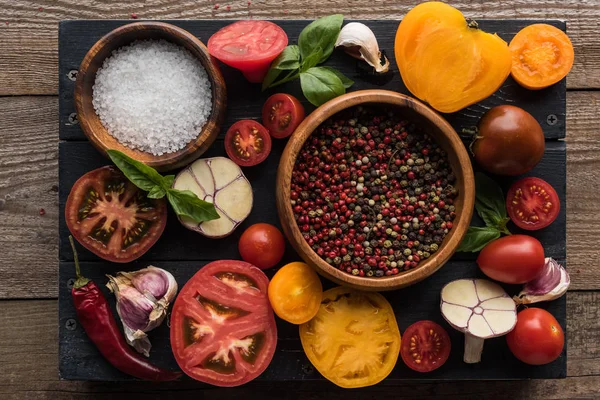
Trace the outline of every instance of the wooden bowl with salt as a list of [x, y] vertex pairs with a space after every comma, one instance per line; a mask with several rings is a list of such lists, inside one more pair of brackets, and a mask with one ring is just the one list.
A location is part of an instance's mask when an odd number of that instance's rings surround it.
[[[209, 148], [216, 138], [224, 121], [226, 105], [226, 87], [220, 71], [203, 43], [193, 35], [183, 29], [167, 23], [147, 21], [128, 24], [111, 31], [92, 46], [82, 61], [77, 77], [74, 94], [76, 111], [81, 128], [93, 145], [106, 156], [106, 150], [111, 149], [118, 150], [137, 160], [162, 171], [172, 170], [186, 165], [195, 160]], [[103, 64], [106, 58], [110, 57], [114, 50], [130, 44], [136, 40], [162, 39], [187, 49], [192, 55], [198, 59], [206, 71], [210, 82], [212, 94], [212, 107], [206, 122], [198, 132], [198, 136], [178, 151], [157, 155], [125, 146], [110, 134], [99, 118], [93, 105], [93, 88], [98, 70]]]
[[[449, 260], [462, 240], [470, 224], [475, 200], [475, 187], [473, 169], [467, 152], [460, 138], [449, 123], [429, 107], [417, 100], [395, 92], [383, 90], [363, 90], [349, 93], [336, 98], [319, 107], [304, 120], [292, 135], [282, 155], [277, 173], [276, 194], [276, 201], [279, 217], [286, 237], [304, 261], [325, 277], [339, 284], [363, 290], [376, 291], [394, 290], [414, 284], [433, 274]], [[412, 269], [394, 275], [379, 277], [362, 277], [353, 275], [340, 270], [323, 259], [309, 246], [296, 222], [290, 200], [292, 175], [296, 160], [305, 142], [319, 126], [329, 118], [341, 111], [360, 105], [379, 105], [392, 110], [404, 119], [414, 123], [428, 133], [440, 147], [445, 150], [456, 180], [454, 184], [458, 191], [458, 195], [454, 202], [456, 216], [453, 225], [436, 252]]]

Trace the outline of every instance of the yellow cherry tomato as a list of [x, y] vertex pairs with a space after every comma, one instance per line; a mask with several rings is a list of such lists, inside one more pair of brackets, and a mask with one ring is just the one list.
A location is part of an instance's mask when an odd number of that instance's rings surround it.
[[309, 266], [302, 262], [294, 262], [286, 265], [277, 271], [275, 275], [271, 280], [268, 289], [268, 296], [272, 307], [275, 313], [282, 319], [294, 324], [302, 324], [312, 319], [316, 314], [319, 308], [323, 293], [322, 284], [316, 272]]
[[395, 365], [399, 355], [401, 336], [391, 305], [381, 294], [370, 292], [363, 292], [344, 287], [336, 287], [325, 292], [317, 315], [307, 323], [300, 325], [300, 337], [303, 348], [308, 358], [317, 370], [326, 378], [338, 386], [345, 388], [355, 388], [373, 385], [379, 382], [389, 375]]

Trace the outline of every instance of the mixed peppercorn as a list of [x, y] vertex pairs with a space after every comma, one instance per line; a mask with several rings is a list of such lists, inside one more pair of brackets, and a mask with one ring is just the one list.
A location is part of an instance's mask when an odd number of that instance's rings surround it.
[[391, 111], [367, 107], [357, 107], [340, 113], [325, 122], [308, 138], [298, 156], [292, 176], [291, 203], [296, 222], [306, 241], [317, 254], [328, 263], [352, 275], [375, 277], [394, 275], [417, 266], [420, 261], [429, 257], [436, 251], [451, 228], [455, 217], [454, 201], [458, 192], [453, 185], [455, 181], [446, 153], [425, 133], [412, 123], [401, 119]]

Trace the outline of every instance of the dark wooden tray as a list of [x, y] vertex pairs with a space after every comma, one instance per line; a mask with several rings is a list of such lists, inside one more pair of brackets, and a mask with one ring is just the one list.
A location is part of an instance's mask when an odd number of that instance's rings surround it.
[[[73, 75], [88, 49], [103, 35], [113, 29], [131, 21], [62, 21], [59, 30], [59, 105], [60, 115], [59, 172], [60, 238], [59, 259], [59, 372], [61, 379], [119, 381], [134, 379], [117, 371], [103, 359], [77, 322], [70, 294], [70, 284], [74, 275], [73, 256], [67, 240], [68, 232], [64, 219], [64, 203], [75, 180], [88, 171], [110, 163], [88, 143], [74, 117], [73, 90]], [[545, 366], [528, 366], [516, 360], [507, 348], [504, 338], [486, 340], [481, 364], [469, 365], [462, 362], [463, 336], [444, 322], [439, 311], [439, 292], [445, 283], [458, 278], [482, 276], [475, 263], [475, 254], [458, 253], [432, 277], [412, 287], [384, 294], [393, 305], [401, 332], [418, 319], [431, 319], [446, 327], [451, 337], [453, 349], [446, 365], [430, 374], [419, 374], [407, 368], [400, 359], [387, 380], [438, 380], [564, 378], [566, 374], [566, 348], [557, 360]], [[102, 260], [79, 246], [83, 273], [103, 287], [106, 281], [105, 274], [113, 274], [120, 270], [135, 270], [151, 264], [170, 270], [181, 286], [200, 268], [212, 259], [238, 259], [237, 242], [245, 227], [257, 222], [267, 222], [279, 226], [274, 199], [275, 178], [278, 161], [287, 141], [275, 140], [267, 163], [243, 170], [253, 185], [255, 199], [253, 211], [242, 226], [228, 238], [217, 240], [207, 239], [182, 227], [171, 210], [164, 234], [154, 247], [136, 262], [126, 265], [113, 264]], [[533, 233], [544, 245], [547, 255], [564, 263], [566, 256], [566, 146], [562, 140], [565, 136], [566, 88], [564, 80], [545, 90], [534, 92], [523, 89], [510, 78], [493, 96], [460, 112], [445, 116], [456, 129], [473, 126], [487, 109], [499, 104], [514, 104], [532, 113], [544, 128], [546, 139], [546, 152], [543, 159], [529, 175], [542, 177], [555, 187], [561, 199], [561, 211], [557, 219], [549, 228]], [[270, 366], [258, 379], [267, 381], [304, 380], [323, 380], [303, 354], [296, 326], [278, 320], [278, 342], [276, 354]], [[362, 76], [356, 62], [337, 49], [326, 64], [337, 68], [356, 82], [351, 90], [382, 88], [408, 93], [397, 71], [393, 54], [393, 43], [398, 21], [365, 21], [377, 36], [380, 45], [392, 62], [393, 78], [383, 85]], [[263, 102], [273, 91], [261, 93], [259, 85], [248, 84], [238, 71], [222, 66], [228, 90], [228, 111], [224, 130], [238, 119], [259, 117]], [[167, 323], [149, 334], [153, 346], [150, 359], [158, 365], [175, 369], [177, 365], [170, 349]], [[189, 31], [205, 42], [214, 32], [232, 21], [200, 20], [196, 21], [168, 21]], [[496, 32], [508, 42], [518, 30], [534, 21], [520, 20], [479, 20], [482, 29]], [[566, 332], [566, 301], [563, 297], [555, 301], [539, 305], [554, 314]], [[309, 21], [277, 21], [288, 34], [291, 43], [295, 43], [299, 32]], [[224, 132], [204, 156], [208, 157], [225, 155], [222, 139]], [[297, 81], [276, 89], [291, 93], [304, 100]], [[291, 261], [300, 259], [288, 245], [284, 261]], [[500, 178], [504, 190], [516, 179]], [[562, 21], [546, 21], [564, 30], [567, 26]], [[510, 294], [516, 294], [520, 287], [506, 286]], [[308, 113], [315, 108], [303, 100]], [[329, 282], [323, 282], [326, 289], [334, 285]], [[482, 223], [476, 215], [473, 222]], [[517, 227], [511, 226], [512, 232], [518, 232]], [[266, 272], [271, 278], [274, 269]], [[105, 290], [112, 304], [113, 297]]]

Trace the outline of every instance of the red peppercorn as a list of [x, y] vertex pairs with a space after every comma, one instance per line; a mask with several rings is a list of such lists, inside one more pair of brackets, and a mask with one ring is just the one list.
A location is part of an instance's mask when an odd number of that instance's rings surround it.
[[367, 262], [369, 266], [374, 267], [377, 265], [377, 262], [375, 258], [373, 257], [372, 257], [368, 259]]
[[364, 274], [364, 270], [360, 269], [362, 270], [359, 270], [359, 276], [364, 277], [365, 273]]
[[407, 175], [408, 179], [413, 180], [415, 179], [415, 175], [413, 171], [409, 171]]
[[447, 224], [446, 225], [447, 229], [452, 229], [453, 225], [453, 223], [449, 221], [445, 223]]

